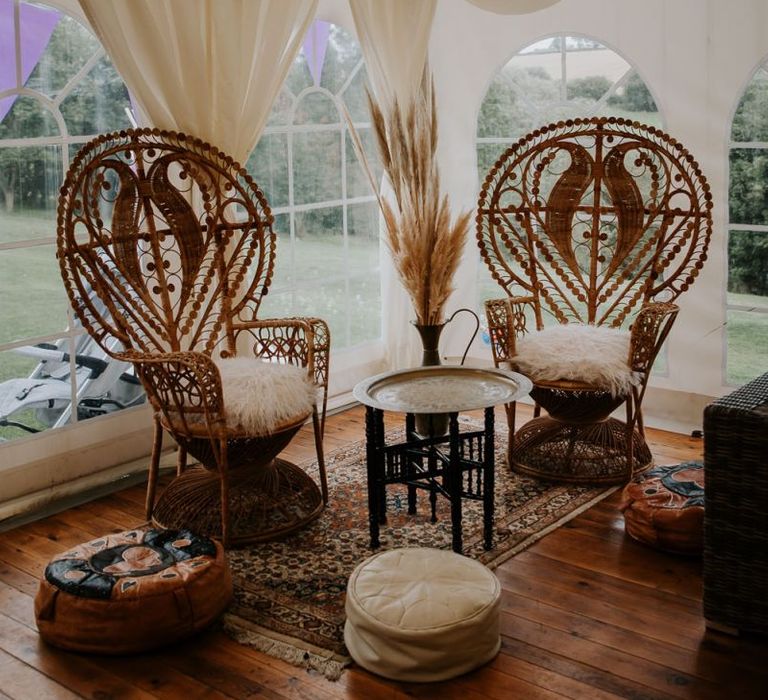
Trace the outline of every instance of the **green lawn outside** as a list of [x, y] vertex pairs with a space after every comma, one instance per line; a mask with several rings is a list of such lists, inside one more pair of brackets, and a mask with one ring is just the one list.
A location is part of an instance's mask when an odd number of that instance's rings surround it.
[[[293, 252], [288, 236], [279, 235], [275, 271], [269, 295], [264, 299], [261, 316], [314, 315], [325, 319], [331, 328], [334, 348], [348, 347], [379, 337], [381, 316], [378, 266], [379, 240], [362, 235], [349, 236], [346, 256], [351, 277], [347, 285], [344, 280], [344, 247], [341, 235], [328, 236], [308, 235], [295, 241]], [[62, 283], [53, 244], [3, 251], [0, 255], [0, 344], [30, 337], [64, 332], [68, 302]], [[48, 216], [34, 216], [27, 212], [8, 214], [0, 211], [0, 241], [14, 241], [55, 235], [55, 222]], [[0, 353], [0, 381], [29, 374], [29, 361], [12, 352]]]
[[727, 352], [727, 364], [726, 381], [730, 384], [741, 385], [759, 376], [768, 371], [768, 313], [752, 312], [729, 310], [727, 318], [728, 341]]
[[740, 294], [729, 292], [727, 295], [728, 304], [732, 305], [768, 310], [768, 297], [759, 295]]
[[[347, 248], [348, 264], [353, 276], [346, 283], [343, 277], [344, 246], [341, 236], [309, 235], [295, 241], [293, 252], [288, 236], [279, 236], [276, 268], [270, 294], [264, 299], [261, 316], [316, 315], [330, 323], [333, 348], [349, 347], [379, 336], [381, 318], [378, 267], [379, 244], [375, 238], [351, 235]], [[63, 332], [68, 304], [61, 282], [53, 244], [5, 251], [0, 256], [0, 342], [8, 342], [26, 337]], [[727, 382], [741, 385], [768, 370], [768, 313], [733, 311], [728, 312], [727, 359]], [[0, 241], [15, 241], [56, 235], [53, 217], [22, 212], [10, 215], [0, 212]], [[35, 361], [9, 351], [0, 353], [0, 381], [29, 375], [36, 365]], [[481, 298], [499, 297], [501, 291], [484, 269], [479, 275]], [[766, 308], [766, 297], [728, 294], [729, 304]]]

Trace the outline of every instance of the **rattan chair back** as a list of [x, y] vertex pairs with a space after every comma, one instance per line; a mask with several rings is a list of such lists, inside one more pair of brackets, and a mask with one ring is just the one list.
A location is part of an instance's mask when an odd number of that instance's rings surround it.
[[198, 351], [210, 356], [218, 345], [224, 355], [233, 353], [238, 321], [254, 321], [263, 295], [271, 281], [275, 252], [271, 212], [262, 192], [244, 169], [209, 144], [185, 135], [141, 128], [98, 137], [76, 156], [63, 187], [58, 212], [58, 253], [64, 284], [78, 320], [108, 353], [118, 339], [124, 348], [144, 352]]
[[[155, 433], [147, 492], [147, 515], [160, 527], [190, 528], [238, 545], [283, 536], [317, 517], [329, 498], [321, 443], [327, 397], [330, 338], [326, 322], [316, 318], [258, 319], [257, 314], [272, 277], [275, 255], [273, 218], [265, 198], [246, 170], [213, 146], [187, 135], [152, 128], [105, 134], [88, 143], [73, 161], [61, 192], [58, 213], [58, 256], [64, 284], [77, 320], [108, 354], [134, 363], [154, 411]], [[311, 412], [321, 488], [304, 471], [277, 456], [310, 416], [300, 413], [262, 433], [230, 421], [217, 359], [235, 356], [294, 364], [305, 369], [320, 393]], [[155, 508], [155, 494], [164, 429], [179, 445], [177, 477], [165, 488]], [[203, 466], [187, 469], [187, 453]], [[273, 396], [256, 396], [252, 402], [276, 400]], [[230, 485], [238, 494], [229, 502]]]
[[682, 145], [656, 128], [617, 118], [597, 118], [562, 121], [532, 132], [505, 151], [487, 175], [478, 201], [477, 236], [481, 254], [494, 279], [512, 297], [532, 296], [537, 328], [543, 327], [547, 316], [560, 323], [577, 322], [621, 327], [631, 314], [650, 301], [672, 302], [691, 285], [706, 259], [712, 229], [710, 189], [695, 160]]

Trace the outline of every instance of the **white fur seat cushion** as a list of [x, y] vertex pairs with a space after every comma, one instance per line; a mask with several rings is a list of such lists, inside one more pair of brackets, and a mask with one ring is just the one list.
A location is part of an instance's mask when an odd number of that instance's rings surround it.
[[391, 679], [407, 681], [439, 681], [463, 674], [489, 661], [496, 656], [500, 647], [499, 615], [501, 586], [495, 575], [479, 562], [449, 551], [426, 548], [400, 548], [379, 553], [362, 562], [353, 572], [348, 582], [345, 609], [347, 616], [344, 635], [345, 643], [353, 659], [368, 670]]
[[304, 419], [312, 413], [315, 399], [315, 388], [308, 376], [306, 369], [292, 365], [268, 362], [252, 358], [237, 357], [215, 360], [221, 377], [224, 403], [228, 427], [243, 429], [254, 435], [273, 433], [279, 426]]
[[516, 344], [516, 355], [511, 359], [517, 369], [534, 381], [568, 380], [587, 383], [609, 391], [615, 396], [627, 395], [638, 379], [628, 364], [630, 333], [624, 330], [580, 324], [562, 324], [526, 334]]

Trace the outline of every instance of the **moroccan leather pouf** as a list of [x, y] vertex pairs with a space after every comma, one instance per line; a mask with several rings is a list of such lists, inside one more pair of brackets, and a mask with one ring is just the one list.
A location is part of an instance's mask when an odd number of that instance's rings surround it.
[[344, 634], [345, 644], [354, 661], [368, 670], [390, 679], [423, 682], [445, 680], [467, 672], [493, 659], [500, 649], [500, 583], [494, 574], [479, 562], [449, 551], [415, 547], [385, 551], [368, 558], [356, 567], [349, 579], [345, 607], [347, 617]]
[[138, 529], [111, 535], [79, 545], [52, 560], [47, 566], [35, 599], [35, 615], [41, 637], [48, 643], [68, 650], [105, 654], [122, 654], [144, 651], [172, 643], [205, 627], [223, 611], [232, 597], [232, 580], [223, 549], [219, 543], [184, 530]]
[[704, 471], [702, 462], [686, 462], [676, 465], [656, 467], [636, 476], [624, 489], [622, 508], [624, 515], [626, 532], [635, 539], [658, 548], [672, 552], [695, 555], [701, 554], [703, 546], [704, 492]]

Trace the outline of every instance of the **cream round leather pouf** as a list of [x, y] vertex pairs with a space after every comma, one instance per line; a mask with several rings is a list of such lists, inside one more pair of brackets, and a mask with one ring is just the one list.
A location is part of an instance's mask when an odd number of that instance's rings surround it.
[[444, 680], [470, 671], [495, 657], [500, 648], [499, 615], [501, 586], [494, 574], [477, 561], [449, 551], [426, 548], [402, 548], [379, 553], [362, 562], [353, 572], [347, 585], [345, 643], [352, 658], [365, 669], [390, 679], [427, 682]]

